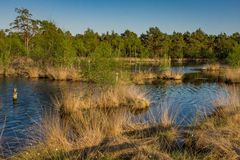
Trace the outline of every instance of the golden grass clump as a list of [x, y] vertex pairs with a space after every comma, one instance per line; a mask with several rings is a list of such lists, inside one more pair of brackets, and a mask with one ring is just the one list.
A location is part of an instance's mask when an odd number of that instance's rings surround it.
[[15, 75], [16, 71], [14, 68], [10, 67], [8, 67], [4, 72], [5, 77], [6, 76], [10, 76]]
[[211, 71], [219, 71], [221, 68], [220, 64], [216, 63], [217, 64], [208, 64], [203, 66], [202, 69], [202, 70]]
[[157, 74], [152, 72], [140, 72], [136, 73], [133, 73], [131, 76], [131, 80], [132, 78], [133, 83], [138, 84], [145, 84], [151, 81], [152, 80], [156, 79], [157, 78]]
[[73, 81], [80, 81], [81, 80], [81, 76], [79, 71], [76, 69], [70, 69], [68, 73], [67, 79]]
[[[57, 98], [54, 100], [54, 104], [57, 109], [58, 109], [60, 113], [66, 115], [70, 115], [76, 113], [79, 109], [83, 108], [82, 106], [88, 106], [87, 101], [81, 101], [81, 96], [82, 95], [67, 91], [69, 92], [64, 91], [66, 92], [62, 92], [61, 98]], [[87, 107], [83, 107], [85, 108]]]
[[160, 117], [158, 127], [159, 129], [157, 133], [158, 140], [160, 148], [164, 150], [168, 151], [174, 148], [176, 148], [176, 142], [179, 136], [178, 129], [176, 123], [176, 118], [177, 112], [173, 112], [167, 104], [163, 103], [162, 103], [160, 107]]
[[[88, 159], [95, 158], [96, 155], [106, 152], [111, 148], [112, 143], [122, 146], [120, 144], [129, 141], [125, 138], [120, 138], [123, 137], [123, 130], [130, 124], [129, 120], [129, 116], [124, 110], [118, 111], [120, 110], [113, 111], [93, 109], [87, 110], [79, 110], [74, 116], [61, 118], [57, 118], [58, 116], [53, 117], [45, 119], [44, 123], [40, 125], [40, 129], [43, 136], [44, 134], [44, 139], [35, 146], [28, 148], [24, 151], [12, 158], [13, 159], [69, 159]], [[114, 144], [113, 148], [117, 146]], [[105, 147], [109, 145], [109, 147]]]
[[159, 76], [160, 79], [171, 80], [182, 80], [184, 76], [184, 73], [180, 72], [175, 72], [168, 70], [167, 71], [163, 71]]
[[158, 116], [156, 119], [154, 116], [153, 120], [154, 124], [158, 123], [160, 127], [165, 129], [168, 128], [175, 127], [173, 128], [177, 127], [176, 119], [178, 115], [178, 109], [173, 109], [167, 100], [163, 99], [163, 100], [159, 102], [158, 107], [159, 111]]
[[209, 156], [213, 159], [235, 159], [239, 158], [240, 136], [240, 107], [239, 92], [236, 88], [232, 88], [227, 91], [229, 91], [229, 95], [226, 100], [226, 96], [220, 98], [216, 103], [216, 108], [212, 115], [208, 115], [204, 121], [200, 123], [199, 127], [194, 130], [193, 134], [195, 141], [195, 147], [199, 150], [209, 153]]
[[228, 68], [224, 70], [223, 75], [224, 77], [227, 82], [236, 83], [240, 83], [240, 69], [238, 68]]
[[114, 87], [106, 89], [108, 90], [100, 91], [92, 95], [90, 95], [87, 93], [79, 93], [69, 92], [63, 93], [61, 99], [56, 101], [61, 110], [65, 113], [75, 112], [75, 111], [80, 109], [99, 108], [114, 108], [125, 107], [129, 109], [145, 109], [149, 107], [150, 106], [150, 102], [148, 98], [147, 97], [145, 92], [139, 89], [134, 86], [116, 86]]
[[28, 74], [29, 78], [39, 78], [39, 71], [40, 73], [39, 68], [35, 67], [32, 67], [28, 69]]
[[67, 151], [71, 149], [71, 143], [69, 139], [68, 139], [69, 137], [67, 129], [68, 129], [68, 126], [63, 126], [65, 125], [60, 122], [60, 119], [55, 117], [56, 118], [51, 118], [47, 119], [44, 121], [42, 129], [45, 137], [45, 141], [48, 143], [45, 143], [46, 146], [50, 148], [54, 148], [58, 150], [63, 150]]
[[145, 92], [139, 89], [134, 86], [117, 86], [108, 90], [104, 93], [99, 96], [99, 98], [96, 103], [98, 106], [109, 107], [120, 107], [118, 106], [127, 107], [133, 109], [144, 109], [149, 107], [150, 103], [147, 97]]
[[54, 80], [61, 80], [59, 81], [63, 80], [67, 80], [68, 70], [67, 68], [61, 67], [48, 67], [46, 68], [47, 76], [48, 78]]
[[64, 67], [47, 67], [46, 70], [46, 74], [49, 79], [53, 80], [57, 80], [61, 81], [65, 80], [80, 81], [81, 79], [81, 77], [79, 71], [77, 69]]
[[160, 116], [160, 126], [165, 127], [163, 128], [168, 128], [173, 126], [175, 123], [175, 116], [174, 116], [172, 112], [171, 114], [170, 108], [166, 106], [167, 107], [161, 107]]
[[240, 90], [234, 86], [228, 86], [230, 87], [226, 88], [226, 93], [227, 91], [228, 95], [220, 95], [217, 100], [216, 100], [214, 104], [215, 106], [215, 110], [214, 114], [220, 115], [218, 114], [232, 115], [236, 114], [240, 112]]

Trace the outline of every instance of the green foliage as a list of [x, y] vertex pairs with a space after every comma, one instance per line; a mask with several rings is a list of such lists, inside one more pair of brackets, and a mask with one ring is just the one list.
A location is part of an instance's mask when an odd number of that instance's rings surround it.
[[230, 65], [231, 64], [233, 66], [240, 66], [240, 44], [235, 47], [234, 48], [232, 52], [228, 55], [227, 59]]
[[41, 24], [41, 28], [42, 32], [36, 35], [32, 41], [33, 41], [33, 46], [31, 56], [34, 58], [44, 58], [52, 61], [54, 64], [61, 65], [72, 66], [75, 61], [76, 57], [76, 53], [73, 44], [72, 36], [67, 32], [65, 33], [54, 24], [54, 23], [46, 21], [42, 21]]
[[9, 45], [10, 51], [12, 55], [24, 56], [27, 55], [27, 52], [23, 42], [21, 36], [16, 33], [12, 33], [6, 38], [8, 39], [7, 44]]
[[88, 56], [84, 53], [86, 53], [86, 49], [82, 38], [80, 35], [77, 35], [73, 40], [73, 46], [76, 52], [76, 55], [80, 57]]
[[171, 65], [171, 59], [166, 53], [163, 57], [163, 58], [160, 59], [160, 66], [161, 70], [164, 70], [162, 71], [170, 69]]
[[207, 58], [213, 61], [220, 60], [227, 60], [234, 65], [236, 65], [237, 55], [235, 50], [234, 52], [234, 47], [238, 44], [240, 44], [240, 33], [237, 32], [229, 36], [224, 33], [217, 35], [208, 35], [198, 28], [195, 32], [176, 33], [170, 34], [163, 33], [158, 27], [150, 27], [147, 32], [139, 36], [135, 33], [129, 30], [127, 30], [121, 34], [115, 33], [114, 31], [100, 35], [91, 29], [87, 29], [84, 33], [73, 36], [69, 32], [65, 32], [55, 24], [46, 20], [42, 20], [33, 19], [29, 10], [24, 8], [17, 8], [15, 11], [17, 12], [17, 16], [11, 25], [11, 28], [8, 32], [0, 31], [0, 50], [2, 54], [8, 50], [10, 55], [25, 55], [30, 56], [35, 59], [41, 59], [45, 61], [50, 61], [58, 65], [63, 65], [72, 66], [79, 57], [87, 57], [91, 59], [93, 55], [95, 56], [96, 52], [104, 51], [103, 44], [108, 44], [108, 48], [111, 48], [111, 55], [118, 57], [159, 58], [159, 59], [174, 58]]
[[168, 54], [170, 43], [169, 36], [168, 38], [167, 34], [162, 33], [158, 27], [151, 27], [147, 32], [146, 34], [142, 34], [141, 38], [143, 43], [145, 44], [145, 47], [147, 47], [151, 54], [151, 57], [161, 57], [165, 55], [166, 54]]
[[16, 30], [22, 37], [24, 41], [25, 47], [28, 55], [29, 51], [29, 47], [30, 39], [37, 33], [39, 29], [38, 30], [39, 25], [39, 21], [37, 20], [32, 19], [32, 15], [28, 9], [24, 8], [16, 8], [15, 11], [18, 15], [12, 23], [10, 25], [13, 27], [10, 29]]
[[99, 43], [99, 35], [92, 30], [88, 28], [85, 32], [83, 37], [82, 37], [85, 50], [85, 55], [88, 56], [90, 54], [94, 52], [97, 47]]
[[3, 69], [7, 69], [10, 63], [10, 57], [11, 59], [10, 54], [10, 52], [8, 51], [3, 51], [5, 52], [0, 52], [0, 64], [5, 68]]
[[124, 52], [126, 56], [131, 57], [139, 57], [139, 55], [141, 47], [141, 42], [136, 33], [132, 32], [128, 30], [126, 30], [122, 35], [122, 37], [124, 41]]
[[5, 70], [8, 66], [10, 62], [10, 49], [8, 40], [4, 32], [2, 31], [0, 31], [0, 65], [4, 67]]
[[115, 59], [114, 60], [115, 55], [113, 53], [111, 45], [107, 43], [101, 42], [103, 43], [100, 43], [93, 53], [90, 54], [87, 59], [82, 62], [82, 69], [84, 74], [87, 79], [96, 83], [101, 84], [114, 84], [116, 81], [116, 69], [118, 65]]
[[185, 42], [181, 33], [178, 33], [174, 32], [171, 38], [172, 42], [171, 41], [170, 51], [169, 55], [173, 58], [183, 58], [184, 55], [183, 54], [185, 43]]

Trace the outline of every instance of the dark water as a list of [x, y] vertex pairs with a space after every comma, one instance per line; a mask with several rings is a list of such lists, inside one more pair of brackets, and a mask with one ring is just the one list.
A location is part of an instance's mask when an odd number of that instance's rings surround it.
[[[198, 64], [184, 65], [180, 64], [178, 65], [176, 64], [170, 68], [171, 70], [175, 72], [190, 73], [195, 73], [199, 72], [199, 71], [202, 67], [205, 64]], [[154, 64], [134, 64], [130, 66], [131, 71], [133, 72], [146, 71], [150, 71], [154, 72], [163, 71], [161, 70], [165, 68], [160, 65]]]
[[[0, 140], [2, 147], [0, 154], [7, 154], [4, 152], [10, 150], [15, 151], [24, 147], [27, 134], [26, 131], [33, 126], [37, 126], [38, 123], [42, 121], [44, 115], [50, 114], [51, 115], [53, 111], [52, 104], [52, 99], [60, 94], [62, 88], [79, 89], [80, 91], [84, 88], [84, 84], [77, 82], [56, 82], [45, 80], [32, 80], [17, 78], [0, 78], [0, 135], [2, 132], [2, 136]], [[179, 84], [172, 82], [164, 84], [137, 86], [145, 90], [148, 96], [152, 101], [150, 109], [145, 113], [135, 116], [142, 121], [153, 120], [153, 119], [158, 120], [161, 113], [161, 109], [164, 107], [169, 107], [176, 118], [176, 122], [180, 125], [187, 125], [192, 123], [199, 110], [211, 110], [213, 103], [219, 95], [227, 94], [225, 90], [226, 86], [222, 84], [214, 83], [200, 83], [196, 84], [190, 83], [181, 83]], [[19, 97], [16, 103], [13, 103], [12, 96], [12, 91], [14, 87], [18, 88]], [[194, 67], [174, 67], [172, 68], [178, 70], [182, 69], [185, 73], [193, 72]]]

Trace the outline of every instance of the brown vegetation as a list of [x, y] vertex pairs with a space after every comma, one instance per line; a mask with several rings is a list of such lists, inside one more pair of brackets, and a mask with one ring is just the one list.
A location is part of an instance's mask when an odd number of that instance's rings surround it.
[[219, 71], [221, 69], [221, 65], [219, 64], [207, 64], [208, 65], [204, 65], [202, 68], [202, 70], [211, 71]]
[[175, 72], [167, 70], [167, 71], [162, 72], [160, 76], [159, 77], [160, 79], [171, 80], [182, 80], [184, 75], [184, 73], [180, 72]]
[[17, 58], [13, 58], [13, 60], [5, 70], [2, 66], [0, 69], [0, 75], [9, 76], [15, 76], [31, 78], [47, 78], [51, 80], [63, 80], [80, 81], [81, 79], [80, 73], [78, 69], [74, 68], [53, 66], [49, 64], [48, 66], [47, 64], [40, 62], [34, 61], [30, 58], [24, 57], [15, 57]]
[[155, 80], [157, 79], [157, 74], [152, 72], [139, 72], [137, 73], [133, 73], [131, 77], [131, 78], [133, 82], [133, 83], [138, 84], [143, 84], [150, 83], [150, 84]]
[[161, 80], [172, 80], [179, 81], [183, 80], [184, 76], [184, 73], [180, 72], [174, 72], [169, 70], [158, 73], [150, 72], [140, 72], [132, 74], [131, 78], [133, 82], [133, 83], [138, 84], [153, 84], [159, 82]]
[[56, 103], [59, 109], [64, 111], [62, 112], [64, 113], [73, 113], [80, 109], [99, 108], [117, 108], [124, 107], [128, 109], [145, 109], [149, 107], [150, 103], [147, 97], [145, 92], [133, 86], [121, 86], [117, 86], [111, 87], [106, 90], [102, 91], [97, 91], [93, 94], [89, 92], [73, 93], [75, 92], [63, 92], [61, 99], [57, 100]]
[[[125, 159], [203, 159], [203, 157], [207, 159], [239, 159], [240, 155], [240, 108], [239, 91], [235, 88], [228, 91], [229, 97], [219, 97], [215, 104], [216, 106], [212, 114], [206, 113], [204, 119], [197, 121], [196, 126], [185, 129], [181, 129], [181, 127], [176, 127], [176, 118], [167, 106], [163, 107], [160, 113], [160, 118], [153, 123], [144, 123], [132, 121], [132, 114], [128, 111], [148, 108], [150, 104], [145, 92], [136, 88], [135, 86], [118, 85], [113, 87], [103, 88], [86, 91], [77, 92], [73, 91], [63, 92], [61, 97], [55, 100], [55, 106], [58, 110], [58, 114], [51, 118], [46, 119], [41, 126], [42, 135], [45, 135], [44, 139], [35, 146], [31, 147], [11, 158], [12, 159], [94, 159], [107, 157]], [[54, 72], [49, 69], [49, 73], [58, 80], [68, 77], [68, 69], [63, 69], [63, 73]], [[183, 145], [179, 147], [178, 140], [184, 140]], [[150, 78], [156, 76], [149, 74]], [[33, 71], [33, 75], [38, 72]], [[164, 73], [172, 75], [168, 72]]]
[[[126, 108], [120, 107], [112, 109], [116, 104], [121, 105], [121, 101], [128, 101], [126, 105], [131, 106], [138, 105], [140, 102], [131, 102], [130, 100], [126, 100], [126, 96], [131, 96], [127, 99], [140, 99], [144, 98], [142, 92], [138, 92], [134, 87], [117, 86], [115, 90], [112, 89], [105, 91], [108, 92], [91, 96], [96, 97], [96, 101], [92, 98], [86, 104], [99, 106], [97, 108], [85, 109], [79, 107], [82, 96], [80, 98], [74, 94], [63, 94], [64, 101], [57, 101], [55, 104], [57, 108], [62, 107], [59, 113], [61, 115], [63, 111], [65, 116], [53, 117], [49, 119], [46, 119], [41, 128], [42, 133], [46, 138], [36, 146], [30, 148], [11, 158], [12, 159], [83, 159], [97, 159], [103, 157], [107, 157], [125, 159], [137, 159], [141, 158], [152, 159], [171, 159], [168, 153], [164, 153], [164, 150], [169, 150], [170, 146], [175, 145], [177, 134], [176, 130], [171, 126], [161, 126], [161, 124], [148, 124], [134, 123], [131, 119], [132, 116]], [[108, 101], [110, 107], [106, 108], [107, 103]], [[170, 118], [163, 117], [166, 119], [172, 119]], [[92, 100], [93, 103], [89, 104]]]
[[204, 74], [205, 75], [211, 78], [215, 78], [216, 79], [220, 82], [229, 83], [240, 83], [240, 69], [238, 68], [226, 67], [222, 68], [218, 70], [207, 70], [203, 72]]
[[234, 83], [240, 83], [240, 69], [238, 68], [227, 68], [226, 70], [225, 68], [223, 75], [227, 82]]
[[190, 147], [202, 152], [206, 154], [208, 158], [213, 159], [240, 159], [240, 124], [240, 107], [239, 94], [239, 90], [235, 89], [231, 90], [227, 102], [225, 97], [220, 99], [216, 102], [216, 106], [217, 105], [213, 114], [207, 116], [205, 120], [198, 125], [200, 126], [195, 129], [191, 138], [192, 142]]

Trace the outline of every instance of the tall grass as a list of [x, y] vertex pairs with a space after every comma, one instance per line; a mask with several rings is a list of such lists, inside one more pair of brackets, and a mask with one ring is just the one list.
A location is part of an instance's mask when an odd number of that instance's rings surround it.
[[46, 67], [46, 75], [49, 79], [62, 81], [65, 80], [79, 81], [80, 79], [80, 74], [78, 70], [73, 68], [63, 67], [48, 67], [50, 66]]
[[240, 73], [240, 69], [238, 68], [227, 68], [229, 69], [225, 69], [223, 73], [223, 75], [226, 81], [229, 82], [236, 83], [240, 83], [240, 75], [239, 77]]
[[200, 123], [200, 125], [194, 130], [192, 140], [194, 141], [191, 147], [193, 147], [197, 150], [202, 152], [206, 154], [208, 158], [215, 159], [235, 159], [239, 158], [240, 131], [240, 111], [239, 90], [235, 88], [230, 88], [232, 89], [228, 89], [229, 95], [226, 100], [226, 97], [220, 97], [216, 103], [215, 102], [216, 107], [214, 111], [211, 115], [208, 115], [204, 121]]
[[[219, 97], [215, 104], [216, 108], [210, 116], [208, 113], [204, 120], [200, 121], [196, 126], [189, 129], [192, 129], [191, 135], [185, 134], [188, 129], [186, 131], [175, 125], [177, 124], [175, 110], [171, 110], [166, 103], [161, 104], [160, 119], [156, 119], [153, 123], [146, 123], [132, 121], [132, 115], [123, 107], [112, 107], [112, 104], [121, 104], [120, 90], [127, 90], [123, 87], [117, 88], [111, 88], [111, 90], [103, 90], [103, 93], [98, 93], [88, 98], [89, 102], [85, 104], [91, 107], [79, 107], [81, 102], [86, 95], [80, 95], [75, 93], [63, 95], [64, 101], [58, 100], [55, 104], [57, 108], [66, 107], [61, 111], [60, 109], [56, 116], [45, 120], [41, 126], [42, 135], [45, 135], [43, 141], [39, 142], [39, 145], [30, 148], [13, 158], [16, 159], [98, 159], [110, 157], [110, 158], [129, 159], [221, 159], [235, 159], [239, 158], [240, 131], [240, 107], [239, 92], [236, 88], [230, 89], [228, 98]], [[114, 98], [111, 102], [108, 97], [115, 94], [120, 94]], [[179, 146], [179, 140], [184, 140], [184, 144]], [[61, 112], [65, 112], [64, 116], [60, 116]], [[106, 107], [108, 101], [110, 107]]]
[[113, 111], [94, 109], [88, 110], [79, 110], [75, 113], [69, 117], [60, 118], [55, 116], [47, 119], [41, 125], [41, 134], [44, 135], [44, 140], [35, 147], [30, 148], [13, 158], [20, 159], [63, 159], [67, 158], [74, 159], [80, 159], [95, 158], [101, 152], [106, 152], [109, 150], [104, 146], [108, 144], [108, 139], [115, 138], [120, 144], [122, 141], [122, 133], [125, 128], [130, 125], [129, 116], [124, 110], [111, 110]]
[[95, 108], [117, 108], [124, 107], [128, 109], [144, 109], [149, 107], [150, 103], [150, 102], [146, 94], [143, 90], [141, 90], [134, 86], [120, 86], [119, 85], [105, 89], [101, 89], [97, 91], [95, 91], [95, 94], [89, 94], [89, 92], [77, 92], [77, 93], [66, 91], [68, 92], [63, 92], [62, 96], [59, 100], [55, 101], [58, 103], [59, 109], [64, 111], [64, 113], [68, 113], [73, 112], [80, 109]]

